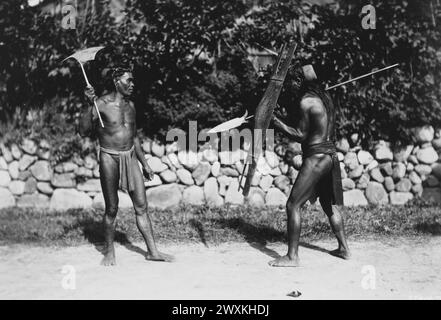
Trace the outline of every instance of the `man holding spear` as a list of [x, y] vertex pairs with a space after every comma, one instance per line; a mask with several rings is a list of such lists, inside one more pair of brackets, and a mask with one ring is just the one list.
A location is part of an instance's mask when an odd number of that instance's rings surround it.
[[287, 255], [270, 262], [270, 266], [277, 267], [295, 267], [299, 265], [298, 251], [301, 228], [301, 219], [300, 210], [307, 201], [318, 196], [321, 206], [328, 217], [331, 227], [338, 241], [338, 249], [330, 253], [347, 260], [350, 256], [350, 252], [346, 240], [342, 216], [334, 205], [343, 205], [343, 198], [339, 163], [334, 145], [335, 133], [335, 111], [331, 98], [319, 84], [312, 66], [308, 65], [297, 69], [295, 73], [294, 88], [298, 92], [297, 99], [292, 106], [286, 109], [292, 128], [273, 115], [273, 123], [276, 129], [280, 130], [291, 139], [302, 144], [303, 160], [299, 173], [291, 191], [286, 207], [288, 219], [288, 251]]
[[[314, 200], [319, 197], [321, 206], [328, 217], [333, 231], [338, 241], [338, 248], [330, 253], [344, 259], [349, 259], [351, 255], [346, 241], [343, 219], [338, 209], [334, 205], [343, 205], [343, 199], [340, 168], [334, 144], [335, 138], [335, 110], [330, 96], [326, 91], [334, 89], [341, 86], [399, 66], [396, 64], [353, 78], [325, 89], [319, 84], [313, 67], [309, 65], [297, 68], [295, 72], [294, 87], [298, 97], [291, 108], [286, 109], [291, 127], [272, 114], [279, 95], [283, 82], [292, 57], [293, 51], [291, 51], [290, 58], [281, 70], [285, 70], [277, 76], [278, 67], [276, 67], [270, 83], [263, 97], [256, 110], [256, 116], [248, 116], [247, 111], [243, 117], [230, 120], [219, 125], [208, 132], [214, 133], [227, 131], [246, 123], [248, 119], [254, 117], [254, 129], [265, 130], [272, 119], [275, 128], [280, 130], [293, 140], [302, 144], [303, 160], [298, 158], [296, 150], [287, 150], [285, 157], [286, 161], [300, 171], [293, 187], [286, 206], [288, 219], [288, 251], [287, 255], [270, 262], [271, 267], [294, 267], [299, 265], [298, 250], [301, 227], [300, 208], [309, 200]], [[255, 161], [250, 167], [245, 165], [239, 184], [242, 188], [244, 197], [248, 196], [256, 165]], [[251, 147], [250, 152], [252, 160], [256, 158]], [[243, 187], [241, 181], [246, 174], [246, 180]], [[275, 87], [273, 81], [279, 82], [279, 86]], [[278, 66], [283, 52], [279, 56]]]
[[[114, 68], [112, 76], [115, 87], [114, 91], [97, 99], [93, 87], [88, 86], [85, 92], [90, 104], [83, 112], [80, 123], [80, 134], [84, 136], [90, 133], [96, 127], [100, 145], [100, 179], [105, 202], [105, 212], [103, 222], [106, 247], [106, 252], [101, 264], [107, 266], [116, 264], [115, 258], [114, 241], [115, 221], [118, 209], [118, 188], [128, 192], [134, 205], [137, 226], [145, 241], [148, 251], [147, 259], [157, 261], [172, 261], [173, 257], [159, 252], [155, 243], [151, 221], [147, 209], [147, 203], [143, 175], [150, 181], [153, 177], [153, 173], [146, 160], [136, 133], [136, 117], [134, 105], [129, 99], [134, 89], [133, 76], [129, 68]], [[98, 125], [98, 118], [102, 118], [102, 125]], [[138, 162], [138, 160], [142, 164], [142, 174]]]

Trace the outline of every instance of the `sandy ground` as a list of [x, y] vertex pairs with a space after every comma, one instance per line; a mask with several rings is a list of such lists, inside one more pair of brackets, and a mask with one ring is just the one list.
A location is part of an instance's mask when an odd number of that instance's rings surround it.
[[[130, 247], [117, 245], [116, 249], [118, 266], [112, 267], [103, 267], [99, 265], [102, 256], [92, 244], [75, 247], [41, 247], [25, 245], [0, 246], [0, 299], [168, 299], [172, 300], [191, 299], [331, 299], [441, 299], [441, 237], [428, 237], [416, 239], [371, 240], [362, 242], [351, 242], [353, 260], [345, 261], [331, 256], [325, 251], [334, 249], [335, 243], [331, 241], [321, 241], [303, 245], [300, 252], [302, 266], [298, 268], [271, 268], [266, 264], [271, 258], [285, 252], [286, 246], [282, 244], [271, 244], [265, 247], [256, 244], [238, 243], [207, 247], [201, 244], [163, 245], [162, 251], [175, 255], [177, 259], [173, 264], [144, 261], [140, 244]], [[287, 297], [287, 293], [297, 290], [303, 294], [298, 298]]]

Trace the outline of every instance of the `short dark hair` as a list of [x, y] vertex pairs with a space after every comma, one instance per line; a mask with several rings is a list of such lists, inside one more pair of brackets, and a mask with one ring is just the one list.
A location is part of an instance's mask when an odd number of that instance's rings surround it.
[[112, 79], [115, 80], [119, 80], [123, 74], [127, 73], [131, 73], [132, 71], [129, 67], [125, 66], [117, 66], [112, 69]]

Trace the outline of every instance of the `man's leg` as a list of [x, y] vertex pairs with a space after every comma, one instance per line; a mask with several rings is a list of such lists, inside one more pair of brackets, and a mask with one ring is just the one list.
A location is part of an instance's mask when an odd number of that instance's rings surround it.
[[[327, 190], [327, 192], [321, 192], [320, 199], [320, 203], [324, 212], [327, 216], [329, 220], [332, 230], [337, 239], [338, 243], [338, 248], [330, 253], [344, 259], [349, 259], [351, 254], [347, 243], [346, 238], [344, 227], [344, 222], [341, 214], [337, 207], [332, 205], [332, 196], [330, 190]], [[324, 185], [331, 186], [330, 181], [325, 181]]]
[[136, 224], [144, 239], [148, 250], [148, 254], [146, 258], [149, 260], [160, 261], [165, 261], [169, 262], [173, 260], [172, 256], [159, 252], [156, 247], [151, 220], [148, 212], [148, 208], [143, 177], [137, 161], [133, 159], [132, 164], [132, 171], [134, 175], [135, 185], [135, 190], [129, 193], [132, 200], [134, 207], [136, 218]]
[[287, 214], [288, 218], [287, 222], [288, 236], [288, 251], [287, 255], [269, 262], [269, 265], [275, 267], [295, 267], [299, 265], [298, 249], [301, 230], [301, 220], [300, 209], [314, 194], [316, 185], [324, 174], [329, 171], [331, 160], [329, 156], [323, 155], [314, 155], [304, 160], [303, 164], [296, 179], [286, 206]]
[[103, 219], [104, 235], [106, 248], [105, 249], [105, 255], [101, 263], [103, 265], [107, 266], [116, 264], [115, 255], [114, 244], [115, 222], [118, 209], [118, 199], [119, 171], [119, 162], [111, 156], [101, 151], [100, 158], [100, 177], [101, 185], [105, 202], [105, 213]]

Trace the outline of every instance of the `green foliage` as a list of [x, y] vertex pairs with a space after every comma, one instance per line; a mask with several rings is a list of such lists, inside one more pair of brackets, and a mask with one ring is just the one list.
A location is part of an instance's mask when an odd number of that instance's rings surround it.
[[342, 136], [354, 132], [360, 132], [364, 141], [381, 138], [397, 141], [409, 140], [412, 127], [424, 124], [431, 124], [437, 127], [441, 126], [441, 61], [439, 53], [441, 46], [441, 10], [431, 12], [429, 16], [420, 14], [414, 9], [424, 6], [415, 0], [406, 2], [377, 0], [370, 3], [376, 8], [377, 21], [375, 30], [364, 30], [360, 24], [360, 14], [363, 3], [358, 4], [351, 10], [341, 10], [336, 13], [323, 8], [319, 14], [320, 20], [311, 36], [311, 47], [320, 54], [313, 61], [320, 73], [328, 75], [327, 79], [329, 84], [339, 82], [348, 78], [370, 72], [373, 67], [379, 67], [399, 63], [399, 68], [354, 83], [336, 90], [333, 93], [340, 106], [339, 132]]
[[[350, 6], [341, 5], [339, 10], [324, 6], [312, 6], [297, 0], [270, 1], [263, 8], [249, 7], [239, 0], [132, 0], [127, 2], [124, 19], [117, 24], [111, 15], [107, 1], [99, 1], [96, 12], [82, 12], [75, 30], [65, 30], [60, 27], [62, 15], [43, 14], [36, 8], [28, 7], [27, 1], [7, 0], [1, 2], [0, 37], [0, 124], [11, 129], [11, 123], [20, 123], [20, 131], [36, 134], [46, 126], [55, 127], [46, 133], [54, 136], [63, 132], [55, 128], [69, 128], [68, 135], [75, 135], [83, 102], [84, 83], [79, 67], [73, 62], [60, 62], [79, 48], [102, 45], [107, 48], [99, 53], [96, 60], [87, 64], [86, 70], [98, 94], [112, 89], [106, 71], [115, 64], [128, 63], [133, 66], [136, 89], [133, 97], [138, 113], [138, 127], [149, 135], [158, 134], [162, 136], [172, 127], [187, 128], [189, 120], [198, 120], [199, 129], [209, 127], [243, 113], [247, 108], [251, 114], [260, 100], [266, 85], [267, 77], [258, 77], [248, 58], [247, 48], [278, 50], [282, 44], [292, 38], [299, 43], [294, 64], [312, 63], [322, 81], [329, 85], [369, 72], [374, 68], [399, 63], [400, 68], [333, 90], [332, 94], [338, 106], [338, 135], [343, 137], [357, 131], [365, 141], [381, 138], [396, 141], [410, 140], [410, 128], [422, 124], [441, 126], [441, 71], [440, 40], [441, 10], [431, 10], [429, 15], [421, 15], [414, 9], [422, 6], [415, 0], [406, 2], [378, 0], [370, 1], [377, 10], [377, 30], [364, 30], [361, 26], [361, 8], [365, 2], [352, 1]], [[289, 74], [279, 101], [281, 105], [292, 105], [295, 93], [290, 87]], [[35, 110], [46, 111], [50, 106], [52, 114], [33, 122], [25, 121], [29, 111]], [[299, 20], [304, 31], [300, 39], [293, 20]], [[0, 134], [4, 135], [11, 130], [2, 128]], [[73, 137], [69, 144], [76, 145]], [[17, 122], [18, 113], [23, 118]], [[63, 103], [53, 103], [57, 99]]]
[[[66, 30], [61, 27], [62, 14], [41, 13], [39, 8], [29, 7], [26, 0], [7, 0], [0, 3], [1, 16], [0, 21], [1, 38], [0, 43], [0, 137], [7, 142], [12, 141], [17, 142], [22, 137], [30, 137], [39, 140], [45, 138], [54, 146], [54, 160], [58, 161], [68, 158], [77, 152], [81, 152], [82, 143], [77, 133], [78, 119], [82, 108], [84, 83], [80, 68], [71, 61], [62, 63], [62, 60], [80, 48], [97, 45], [103, 41], [111, 47], [112, 39], [118, 39], [117, 28], [107, 28], [115, 24], [107, 9], [107, 3], [103, 1], [99, 5], [102, 9], [93, 14], [89, 11], [77, 24], [77, 30]], [[88, 71], [92, 82], [97, 77], [96, 73]]]

